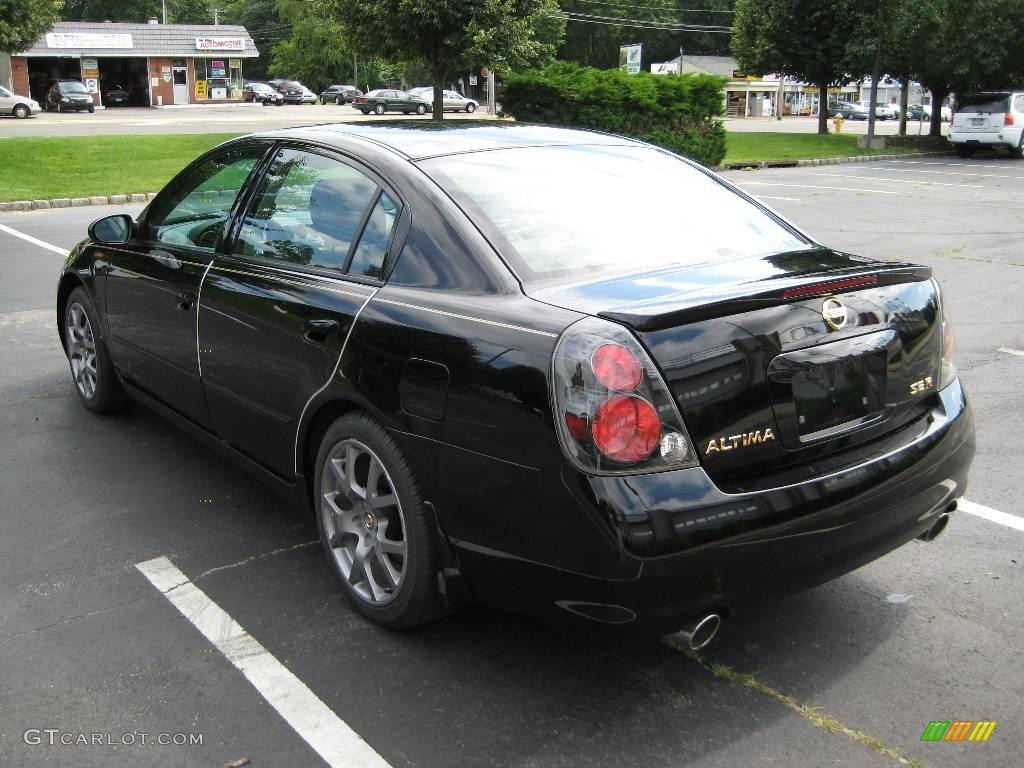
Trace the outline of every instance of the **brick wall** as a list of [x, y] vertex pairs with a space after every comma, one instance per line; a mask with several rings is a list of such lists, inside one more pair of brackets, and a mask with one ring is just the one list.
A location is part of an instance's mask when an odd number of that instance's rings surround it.
[[26, 96], [30, 95], [29, 79], [28, 74], [28, 65], [26, 57], [15, 56], [11, 58], [13, 90], [16, 94]]
[[158, 84], [151, 87], [152, 97], [151, 106], [158, 106], [162, 97], [162, 105], [174, 104], [173, 93], [173, 80], [164, 80], [164, 70], [166, 66], [168, 75], [171, 73], [172, 59], [167, 57], [149, 57], [149, 75], [151, 82], [155, 80]]

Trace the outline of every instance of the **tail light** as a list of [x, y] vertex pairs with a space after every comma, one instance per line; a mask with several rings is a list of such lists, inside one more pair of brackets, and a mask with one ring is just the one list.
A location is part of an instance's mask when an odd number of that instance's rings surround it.
[[1007, 112], [1004, 116], [1004, 126], [1014, 126], [1014, 118], [1012, 113]]
[[696, 466], [695, 455], [674, 401], [660, 373], [644, 349], [626, 329], [614, 323], [596, 318], [586, 318], [569, 327], [559, 339], [554, 352], [552, 368], [552, 397], [557, 431], [566, 457], [583, 471], [600, 474], [619, 474], [656, 471]]
[[[940, 390], [952, 383], [957, 375], [954, 359], [955, 346], [953, 329], [947, 314], [945, 304], [940, 294], [940, 310], [942, 341], [941, 358], [938, 385]], [[938, 287], [936, 282], [936, 291]]]

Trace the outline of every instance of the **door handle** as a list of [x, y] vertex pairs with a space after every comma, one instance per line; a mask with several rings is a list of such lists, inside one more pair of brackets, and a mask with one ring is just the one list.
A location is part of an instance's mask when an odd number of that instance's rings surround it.
[[176, 299], [176, 308], [182, 312], [188, 312], [194, 304], [196, 300], [196, 294], [190, 291], [182, 291], [177, 294]]
[[330, 319], [312, 319], [306, 321], [303, 326], [303, 337], [308, 341], [319, 344], [325, 342], [328, 336], [337, 333], [340, 328], [339, 324], [336, 320]]

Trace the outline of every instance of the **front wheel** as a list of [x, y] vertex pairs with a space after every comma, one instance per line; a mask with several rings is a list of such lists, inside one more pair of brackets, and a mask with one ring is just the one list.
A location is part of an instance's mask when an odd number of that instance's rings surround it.
[[328, 561], [351, 604], [369, 620], [390, 628], [404, 628], [419, 625], [441, 616], [444, 608], [436, 577], [439, 569], [438, 542], [435, 527], [409, 465], [395, 442], [381, 425], [363, 413], [349, 413], [335, 421], [325, 435], [318, 454], [315, 477], [317, 525]]
[[385, 112], [385, 107], [383, 104], [379, 104], [374, 109], [375, 113], [379, 115], [383, 115]]
[[31, 114], [31, 110], [27, 106], [22, 104], [19, 104], [14, 107], [13, 112], [14, 117], [19, 119], [23, 119], [27, 118]]
[[361, 109], [362, 114], [367, 115], [371, 114], [370, 113], [370, 111], [366, 109]]
[[416, 114], [421, 115], [425, 114], [427, 108], [423, 105], [418, 105], [416, 109]]
[[127, 404], [127, 397], [115, 371], [103, 338], [98, 333], [100, 326], [90, 297], [82, 286], [71, 291], [64, 313], [64, 331], [66, 350], [79, 399], [86, 408], [99, 414], [119, 410]]
[[91, 114], [95, 112], [95, 106], [89, 106], [88, 108], [88, 112]]
[[468, 113], [473, 113], [476, 109], [476, 105], [474, 104], [468, 104], [466, 107], [465, 111]]

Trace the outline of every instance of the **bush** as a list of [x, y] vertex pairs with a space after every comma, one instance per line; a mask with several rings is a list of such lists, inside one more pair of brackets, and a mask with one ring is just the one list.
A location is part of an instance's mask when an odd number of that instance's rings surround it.
[[655, 75], [648, 73], [628, 74], [621, 70], [602, 70], [559, 61], [545, 69], [510, 75], [505, 78], [501, 101], [504, 112], [522, 121], [565, 125], [592, 129], [628, 136], [655, 144], [709, 166], [721, 164], [726, 152], [724, 126], [715, 118], [723, 114], [724, 106], [722, 92], [727, 79], [711, 75]]

